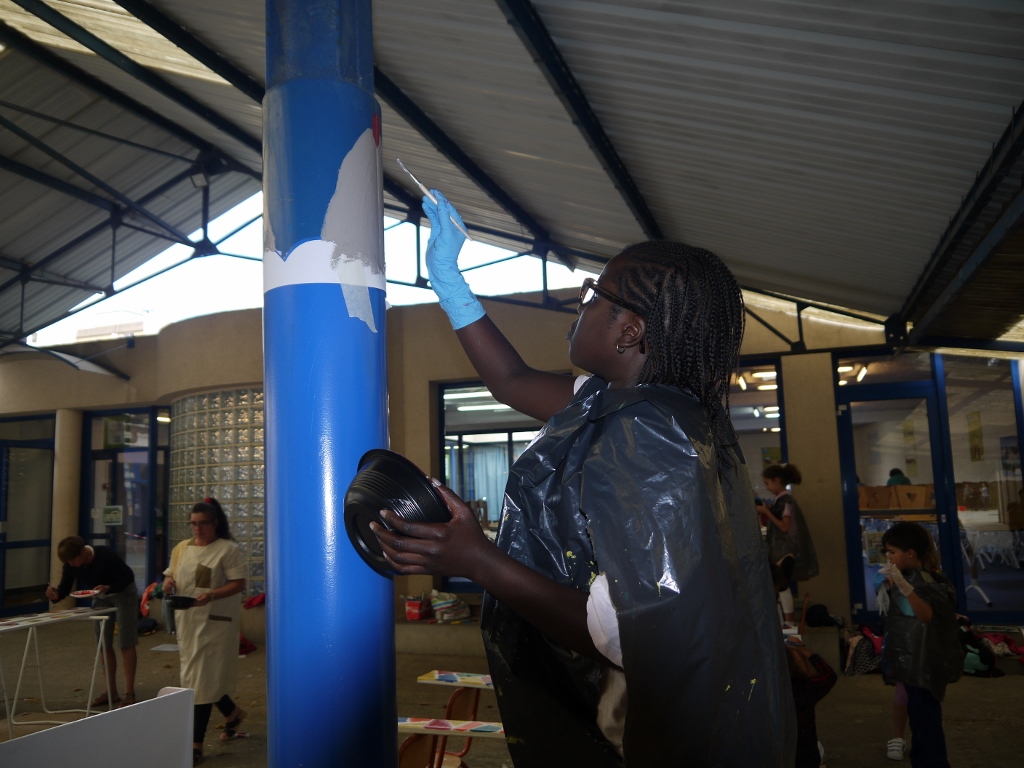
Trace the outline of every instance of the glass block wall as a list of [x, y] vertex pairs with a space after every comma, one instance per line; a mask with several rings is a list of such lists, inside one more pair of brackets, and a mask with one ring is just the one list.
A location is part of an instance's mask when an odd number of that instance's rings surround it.
[[172, 403], [170, 490], [170, 547], [191, 536], [188, 526], [190, 510], [194, 503], [208, 496], [217, 498], [228, 516], [232, 534], [247, 561], [248, 573], [245, 595], [253, 595], [265, 591], [264, 528], [265, 507], [264, 492], [264, 418], [262, 389], [245, 388], [202, 393], [182, 398]]

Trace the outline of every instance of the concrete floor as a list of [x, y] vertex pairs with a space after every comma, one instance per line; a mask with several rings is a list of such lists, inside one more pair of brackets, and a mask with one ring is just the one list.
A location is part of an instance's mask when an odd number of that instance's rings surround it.
[[[1007, 676], [995, 679], [964, 678], [949, 689], [945, 705], [945, 723], [951, 763], [958, 768], [1017, 764], [1020, 757], [1020, 713], [1024, 711], [1024, 666], [1014, 660], [1001, 661]], [[831, 768], [893, 766], [883, 752], [889, 736], [892, 689], [884, 686], [879, 675], [840, 678], [838, 685], [818, 706], [819, 735], [826, 748], [827, 765]], [[410, 716], [441, 716], [450, 691], [444, 687], [416, 684], [416, 676], [435, 668], [472, 672], [486, 672], [477, 624], [454, 626], [422, 625], [398, 626], [397, 691], [399, 713]], [[45, 627], [38, 633], [46, 699], [51, 708], [82, 706], [89, 684], [93, 645], [91, 625], [76, 622]], [[265, 648], [261, 647], [240, 662], [240, 676], [235, 698], [251, 714], [243, 727], [251, 737], [227, 742], [218, 741], [220, 717], [215, 710], [205, 749], [209, 768], [254, 768], [266, 766]], [[140, 698], [152, 698], [161, 687], [178, 683], [178, 655], [151, 651], [154, 646], [174, 642], [174, 638], [162, 631], [140, 639], [137, 691]], [[476, 739], [466, 759], [472, 768], [511, 768], [507, 750], [500, 740]], [[9, 689], [13, 692], [24, 646], [25, 632], [0, 634], [0, 652]], [[31, 658], [18, 702], [18, 712], [39, 712], [39, 694], [35, 666]], [[808, 642], [835, 661], [835, 630], [809, 631]], [[493, 694], [482, 693], [480, 719], [499, 719]], [[7, 722], [0, 718], [0, 742], [7, 739]], [[17, 736], [42, 728], [17, 726]], [[441, 648], [454, 649], [459, 655], [438, 653]]]

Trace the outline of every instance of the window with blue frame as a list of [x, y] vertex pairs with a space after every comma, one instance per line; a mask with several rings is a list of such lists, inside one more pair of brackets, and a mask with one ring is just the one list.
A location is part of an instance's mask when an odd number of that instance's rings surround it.
[[483, 524], [496, 524], [499, 519], [509, 468], [534, 438], [542, 423], [497, 402], [482, 384], [466, 385], [442, 386], [444, 451], [444, 481], [475, 509]]
[[[452, 488], [476, 513], [488, 536], [493, 538], [500, 518], [505, 488], [510, 467], [535, 437], [542, 423], [498, 402], [481, 383], [446, 385], [441, 387], [441, 430], [443, 441], [443, 471], [445, 484]], [[444, 579], [444, 588], [449, 591], [466, 592], [480, 591], [478, 587], [467, 579], [457, 577]]]

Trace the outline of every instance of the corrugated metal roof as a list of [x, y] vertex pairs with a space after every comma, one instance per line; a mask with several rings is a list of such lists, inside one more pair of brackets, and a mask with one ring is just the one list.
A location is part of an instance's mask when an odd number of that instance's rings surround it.
[[667, 236], [708, 247], [724, 257], [743, 282], [886, 314], [897, 310], [922, 269], [943, 228], [1024, 95], [1024, 7], [1002, 15], [950, 4], [879, 3], [875, 4], [756, 2], [698, 4], [541, 2], [535, 4], [625, 162], [637, 178]]
[[[961, 200], [1024, 97], [1024, 5], [1006, 0], [930, 2], [735, 0], [731, 2], [602, 2], [595, 0], [536, 0], [534, 7], [664, 234], [718, 252], [745, 285], [884, 315], [900, 310]], [[497, 2], [374, 0], [376, 63], [452, 140], [563, 246], [606, 258], [643, 235], [629, 208]], [[261, 106], [238, 92], [108, 0], [46, 0], [258, 138], [261, 130]], [[445, 189], [470, 224], [507, 233], [479, 237], [519, 251], [528, 232], [388, 105], [383, 105], [385, 172], [417, 198], [418, 193], [393, 165], [400, 155], [427, 184]], [[153, 5], [260, 83], [264, 81], [264, 3], [260, 0], [152, 0]], [[257, 153], [14, 7], [0, 0], [0, 17], [55, 48], [61, 56], [162, 113], [257, 170]], [[21, 201], [27, 212], [24, 230], [0, 227], [0, 247], [37, 253], [50, 242], [36, 230], [43, 211], [59, 211], [65, 233], [79, 230], [97, 216], [81, 203], [65, 199], [50, 209], [51, 192], [31, 188], [0, 175], [0, 198]], [[121, 135], [172, 146], [177, 141], [118, 109], [91, 103], [85, 115]], [[46, 103], [45, 112], [63, 103], [58, 90], [19, 90], [10, 55], [0, 60], [0, 99]], [[156, 178], [142, 164], [126, 170], [104, 161], [105, 150], [78, 137], [69, 147], [134, 189]], [[69, 111], [86, 109], [72, 87]]]
[[427, 4], [388, 0], [379, 0], [374, 4], [375, 54], [379, 66], [471, 156], [564, 245], [610, 257], [628, 243], [643, 239], [641, 230], [525, 48], [495, 3], [467, 3], [462, 0], [444, 0]]
[[[220, 77], [179, 49], [156, 32], [110, 0], [76, 0], [70, 3], [63, 0], [48, 0], [48, 5], [78, 24], [88, 29], [144, 66], [163, 72], [184, 74], [193, 79], [202, 79], [224, 83]], [[7, 23], [38, 42], [62, 50], [80, 53], [89, 53], [85, 47], [62, 34], [45, 22], [8, 0], [0, 0], [0, 17]]]

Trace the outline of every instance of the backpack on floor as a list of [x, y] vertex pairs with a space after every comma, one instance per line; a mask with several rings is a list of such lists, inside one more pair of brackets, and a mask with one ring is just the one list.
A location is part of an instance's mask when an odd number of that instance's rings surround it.
[[982, 638], [975, 634], [968, 623], [959, 627], [959, 637], [965, 653], [964, 664], [964, 674], [980, 677], [1000, 677], [1005, 673], [996, 667], [996, 657], [992, 650], [983, 642]]

